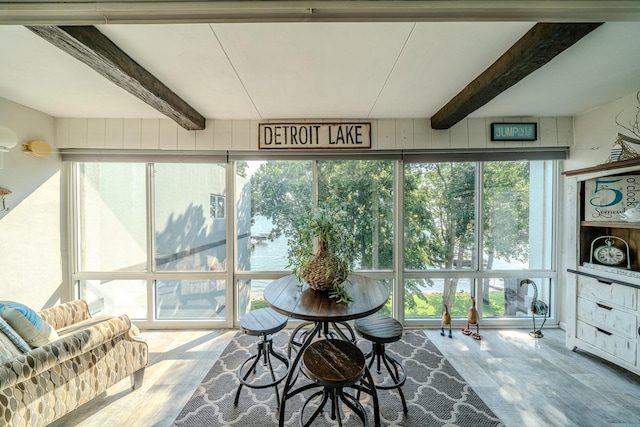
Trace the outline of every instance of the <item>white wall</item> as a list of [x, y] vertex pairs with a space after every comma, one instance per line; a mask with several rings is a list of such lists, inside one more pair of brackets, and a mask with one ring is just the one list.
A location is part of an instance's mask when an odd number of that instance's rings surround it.
[[[630, 121], [634, 121], [640, 105], [637, 100], [635, 92], [620, 99], [589, 111], [574, 118], [574, 146], [571, 151], [570, 159], [565, 164], [565, 170], [577, 169], [605, 163], [609, 157], [611, 148], [616, 140], [617, 134], [622, 133], [640, 140], [640, 136], [635, 136], [617, 124], [615, 117], [619, 115], [618, 122], [625, 124]], [[640, 152], [640, 146], [630, 144], [635, 151]]]
[[[205, 129], [201, 131], [186, 131], [169, 119], [85, 119], [87, 118], [56, 119], [56, 143], [59, 148], [187, 150], [223, 150], [258, 151], [258, 121], [246, 120], [207, 120]], [[372, 123], [372, 150], [409, 149], [485, 148], [559, 146], [571, 146], [573, 142], [573, 120], [568, 117], [547, 117], [543, 118], [521, 117], [499, 118], [465, 119], [448, 130], [432, 130], [428, 119], [405, 119], [361, 120]], [[533, 142], [492, 142], [489, 135], [490, 123], [507, 121], [524, 122], [536, 122], [539, 126], [539, 139]], [[306, 122], [341, 122], [337, 120], [309, 120]]]
[[0, 300], [15, 300], [39, 309], [50, 306], [67, 299], [67, 286], [63, 285], [61, 237], [66, 234], [66, 225], [60, 220], [64, 214], [61, 202], [61, 161], [55, 152], [44, 158], [37, 158], [21, 151], [21, 144], [36, 139], [44, 140], [53, 146], [55, 132], [53, 118], [47, 115], [0, 98], [0, 124], [13, 130], [18, 136], [20, 144], [4, 155], [4, 167], [0, 171], [0, 185], [12, 191], [5, 201], [10, 211], [0, 213]]

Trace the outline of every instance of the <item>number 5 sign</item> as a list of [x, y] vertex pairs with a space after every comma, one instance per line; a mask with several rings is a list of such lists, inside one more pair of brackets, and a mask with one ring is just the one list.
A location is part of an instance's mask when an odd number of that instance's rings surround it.
[[585, 221], [622, 221], [621, 213], [632, 207], [636, 207], [640, 202], [640, 175], [624, 175], [620, 176], [614, 176], [597, 178], [589, 180], [585, 182]]

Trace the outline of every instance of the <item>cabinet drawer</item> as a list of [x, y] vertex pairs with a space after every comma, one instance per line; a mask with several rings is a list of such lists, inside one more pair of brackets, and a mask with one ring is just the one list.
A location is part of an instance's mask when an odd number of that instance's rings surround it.
[[625, 362], [634, 365], [636, 364], [636, 355], [637, 347], [636, 343], [630, 340], [612, 333], [602, 328], [597, 328], [582, 321], [578, 321], [577, 326], [576, 337], [581, 340], [586, 342], [591, 345], [600, 349], [604, 352], [608, 353]]
[[637, 300], [637, 289], [632, 287], [627, 286], [614, 283], [608, 284], [603, 283], [594, 278], [583, 276], [579, 276], [578, 283], [578, 296], [613, 304], [630, 309], [635, 311], [638, 307]]
[[605, 304], [582, 298], [578, 298], [577, 311], [578, 318], [588, 323], [603, 327], [606, 330], [626, 337], [632, 339], [636, 339], [637, 323], [637, 317], [634, 313], [629, 313]]

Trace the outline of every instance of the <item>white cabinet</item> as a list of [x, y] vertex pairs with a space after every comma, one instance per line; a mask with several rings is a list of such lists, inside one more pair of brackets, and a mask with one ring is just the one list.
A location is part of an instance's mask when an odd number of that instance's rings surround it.
[[[640, 159], [564, 173], [568, 178], [576, 180], [570, 183], [576, 192], [576, 212], [569, 212], [569, 217], [575, 219], [575, 233], [576, 252], [568, 257], [567, 296], [567, 347], [584, 350], [640, 375], [640, 360], [638, 356], [638, 346], [640, 342], [640, 305], [638, 299], [640, 295], [640, 222], [624, 222], [619, 215], [613, 215], [604, 222], [585, 215], [585, 205], [593, 195], [587, 183], [600, 182], [602, 192], [606, 193], [606, 181], [613, 181], [617, 177], [640, 173]], [[628, 262], [612, 265], [599, 264], [593, 257], [594, 240], [599, 243], [601, 236], [617, 236], [629, 245]]]
[[576, 337], [575, 346], [586, 350], [615, 363], [637, 372], [638, 320], [637, 300], [638, 289], [606, 280], [589, 277], [579, 274], [577, 280]]

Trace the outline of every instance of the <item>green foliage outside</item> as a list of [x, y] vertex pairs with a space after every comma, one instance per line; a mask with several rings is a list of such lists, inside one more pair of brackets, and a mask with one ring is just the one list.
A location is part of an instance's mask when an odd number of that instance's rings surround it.
[[[529, 163], [524, 161], [476, 163], [470, 162], [404, 164], [404, 230], [396, 231], [404, 233], [404, 269], [417, 271], [432, 270], [477, 270], [480, 261], [490, 270], [495, 260], [528, 260], [529, 182]], [[317, 161], [318, 191], [318, 206], [344, 211], [344, 219], [335, 218], [353, 237], [356, 246], [353, 261], [356, 270], [393, 270], [394, 215], [393, 208], [394, 161], [339, 161]], [[252, 202], [252, 215], [263, 215], [274, 223], [271, 238], [289, 234], [293, 226], [311, 209], [313, 161], [300, 161], [270, 161], [263, 164], [251, 178]], [[421, 289], [434, 284], [425, 279], [405, 281], [405, 309], [408, 317], [434, 317], [433, 313], [441, 313], [443, 302], [453, 308], [452, 313], [469, 303], [463, 293], [457, 292], [458, 278], [449, 278], [444, 280], [444, 294], [425, 294]], [[481, 220], [485, 259], [476, 260], [475, 234]], [[482, 309], [497, 313], [504, 312], [504, 304], [494, 305], [494, 296], [486, 288], [483, 298], [492, 303]], [[475, 218], [478, 196], [476, 186], [478, 177], [482, 178], [482, 218]]]
[[[417, 299], [415, 308], [406, 310], [405, 314], [405, 318], [441, 318], [442, 312], [442, 294], [430, 294], [426, 296], [426, 301]], [[484, 304], [483, 309], [483, 317], [501, 317], [504, 313], [504, 292], [489, 292], [489, 304]], [[455, 313], [465, 313], [465, 316], [458, 316], [458, 318], [465, 318], [471, 303], [470, 293], [458, 293], [453, 306], [450, 312]], [[451, 317], [456, 318], [456, 316]]]
[[250, 310], [256, 310], [262, 308], [266, 308], [270, 307], [268, 303], [263, 299], [253, 299], [255, 300], [251, 300], [251, 305]]
[[[425, 299], [414, 297], [415, 301], [414, 308], [406, 310], [405, 315], [406, 318], [440, 318], [442, 311], [442, 294], [428, 294]], [[489, 299], [490, 303], [483, 306], [483, 317], [500, 317], [504, 312], [504, 293], [500, 292], [489, 292]], [[464, 294], [458, 294], [453, 307], [453, 312], [458, 313], [466, 313], [471, 305], [470, 294], [466, 293]], [[265, 300], [251, 300], [251, 310], [262, 308], [269, 307]], [[391, 315], [391, 305], [390, 302], [380, 311], [383, 314]]]

